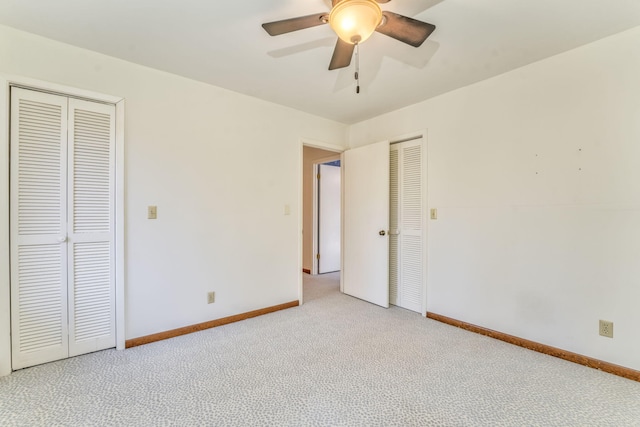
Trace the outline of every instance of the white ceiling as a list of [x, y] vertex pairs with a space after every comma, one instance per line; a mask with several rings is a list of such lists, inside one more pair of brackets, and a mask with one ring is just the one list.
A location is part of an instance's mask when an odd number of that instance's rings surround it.
[[380, 7], [437, 25], [436, 30], [420, 48], [414, 48], [377, 33], [361, 46], [361, 93], [356, 95], [352, 68], [327, 71], [336, 37], [329, 26], [325, 25], [270, 38], [261, 27], [261, 23], [330, 10], [326, 0], [0, 0], [0, 23], [50, 38], [198, 80], [345, 123], [353, 123], [427, 99], [616, 33], [640, 24], [640, 0], [393, 0]]

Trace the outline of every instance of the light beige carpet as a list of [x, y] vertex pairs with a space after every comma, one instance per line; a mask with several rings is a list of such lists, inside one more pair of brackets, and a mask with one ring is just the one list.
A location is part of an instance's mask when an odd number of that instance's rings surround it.
[[338, 274], [315, 277], [305, 276], [305, 305], [241, 322], [124, 351], [109, 350], [26, 369], [0, 379], [0, 426], [162, 426], [251, 426], [256, 425], [301, 426], [640, 426], [640, 384], [428, 320], [417, 314], [398, 308], [384, 309], [338, 293]]

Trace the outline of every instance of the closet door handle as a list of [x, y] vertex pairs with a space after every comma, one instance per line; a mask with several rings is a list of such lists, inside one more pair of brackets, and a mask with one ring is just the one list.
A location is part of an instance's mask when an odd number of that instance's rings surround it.
[[59, 236], [61, 237], [57, 237], [59, 238], [57, 239], [59, 243], [65, 243], [67, 240], [67, 236]]

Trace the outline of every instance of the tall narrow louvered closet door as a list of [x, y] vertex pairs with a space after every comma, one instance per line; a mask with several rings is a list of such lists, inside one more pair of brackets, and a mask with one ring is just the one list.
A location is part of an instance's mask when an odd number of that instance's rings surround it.
[[69, 235], [68, 258], [69, 355], [73, 356], [115, 346], [115, 274], [114, 251], [114, 183], [115, 149], [115, 106], [101, 104], [69, 98], [69, 138], [68, 211]]
[[422, 312], [424, 273], [424, 219], [423, 164], [422, 139], [392, 144], [390, 156], [390, 278], [390, 303], [417, 312]]
[[67, 98], [13, 88], [11, 92], [11, 178], [10, 207], [11, 271], [12, 367], [16, 369], [68, 357], [67, 299], [66, 190], [67, 172]]
[[115, 346], [115, 311], [113, 262], [113, 233], [114, 106], [96, 104], [18, 88], [11, 88], [11, 277], [12, 367], [18, 369], [86, 352]]

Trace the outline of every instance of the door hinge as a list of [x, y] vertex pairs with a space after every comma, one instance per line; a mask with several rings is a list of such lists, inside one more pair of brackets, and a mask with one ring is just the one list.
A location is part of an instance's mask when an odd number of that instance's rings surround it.
[[317, 174], [317, 179], [319, 180], [321, 176], [320, 174]]
[[317, 259], [320, 259], [320, 255], [319, 252], [316, 256]]

